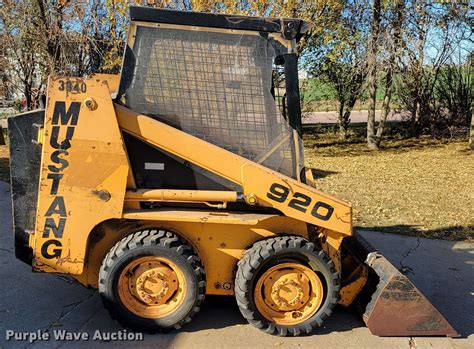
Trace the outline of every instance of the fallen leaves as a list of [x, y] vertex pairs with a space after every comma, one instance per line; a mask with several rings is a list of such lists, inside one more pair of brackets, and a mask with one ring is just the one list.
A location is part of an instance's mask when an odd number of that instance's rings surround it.
[[[466, 142], [442, 142], [429, 139], [387, 141], [383, 151], [369, 151], [364, 143], [354, 144], [326, 144], [320, 148], [314, 138], [310, 136], [305, 141], [307, 166], [319, 170], [315, 172], [315, 186], [320, 190], [351, 203], [354, 208], [355, 225], [369, 229], [434, 238], [453, 240], [474, 240], [474, 192], [473, 188], [474, 172], [474, 154], [465, 151]], [[317, 175], [324, 172], [324, 176]]]

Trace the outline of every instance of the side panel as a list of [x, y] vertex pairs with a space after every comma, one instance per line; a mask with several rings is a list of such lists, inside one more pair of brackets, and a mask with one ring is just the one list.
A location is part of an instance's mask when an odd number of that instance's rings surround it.
[[95, 226], [104, 220], [121, 217], [128, 170], [128, 164], [121, 135], [118, 126], [107, 82], [99, 78], [86, 80], [71, 78], [53, 78], [49, 83], [47, 105], [44, 127], [44, 141], [42, 153], [40, 183], [34, 247], [34, 269], [44, 271], [80, 274], [83, 268], [86, 245], [89, 234]]
[[130, 163], [136, 183], [136, 188], [149, 189], [178, 189], [201, 190], [229, 190], [240, 191], [239, 187], [214, 175], [195, 166], [188, 162], [172, 156], [134, 137], [124, 133], [124, 138]]
[[195, 211], [183, 211], [159, 210], [157, 211], [139, 211], [123, 214], [128, 220], [113, 220], [100, 225], [91, 236], [87, 267], [82, 275], [76, 276], [77, 280], [87, 286], [97, 287], [99, 269], [105, 255], [115, 243], [128, 234], [150, 228], [163, 228], [174, 231], [180, 235], [192, 245], [198, 253], [202, 261], [206, 274], [206, 293], [217, 295], [232, 295], [234, 291], [234, 284], [236, 265], [245, 250], [255, 242], [262, 239], [284, 233], [307, 237], [307, 228], [305, 223], [281, 216], [221, 212], [217, 216], [215, 212]]
[[12, 117], [8, 119], [8, 125], [10, 145], [10, 163], [13, 210], [13, 218], [15, 238], [15, 253], [16, 257], [26, 263], [31, 265], [32, 261], [32, 250], [29, 244], [30, 234], [34, 233], [35, 227], [35, 217], [37, 206], [41, 153], [41, 146], [33, 143], [37, 136], [37, 129], [34, 125], [42, 126], [44, 117], [44, 110], [37, 110]]

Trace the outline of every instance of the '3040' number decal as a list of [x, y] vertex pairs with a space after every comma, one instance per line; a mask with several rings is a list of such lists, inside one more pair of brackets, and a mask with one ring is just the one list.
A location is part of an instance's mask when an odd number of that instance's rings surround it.
[[[288, 207], [292, 208], [304, 213], [310, 208], [312, 203], [312, 199], [308, 196], [302, 193], [298, 192], [294, 192], [288, 204]], [[268, 198], [279, 203], [283, 203], [287, 200], [290, 193], [289, 188], [283, 185], [274, 182], [271, 186], [267, 195]], [[331, 217], [334, 211], [334, 208], [328, 204], [320, 201], [317, 201], [312, 207], [311, 211], [311, 215], [319, 219], [324, 221], [328, 221]]]

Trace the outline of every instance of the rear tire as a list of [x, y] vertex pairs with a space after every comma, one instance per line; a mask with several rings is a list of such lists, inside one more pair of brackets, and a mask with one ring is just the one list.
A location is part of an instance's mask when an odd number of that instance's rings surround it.
[[105, 306], [113, 317], [123, 326], [138, 331], [153, 333], [179, 328], [186, 323], [190, 322], [193, 316], [198, 312], [205, 297], [205, 275], [200, 259], [190, 246], [173, 232], [162, 230], [144, 230], [126, 236], [113, 247], [106, 256], [100, 269], [99, 280], [99, 292]]
[[317, 248], [314, 244], [303, 238], [295, 236], [283, 236], [257, 242], [245, 252], [243, 257], [238, 264], [235, 283], [235, 294], [240, 311], [250, 324], [269, 334], [277, 334], [281, 336], [296, 335], [312, 332], [314, 328], [321, 326], [324, 320], [329, 317], [338, 299], [340, 284], [339, 277], [333, 263], [325, 253]]

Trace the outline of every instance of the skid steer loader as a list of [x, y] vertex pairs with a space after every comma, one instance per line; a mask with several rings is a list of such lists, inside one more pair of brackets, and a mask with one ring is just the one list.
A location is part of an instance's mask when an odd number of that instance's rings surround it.
[[131, 7], [129, 33], [120, 76], [96, 75], [89, 78], [49, 77], [46, 108], [9, 118], [15, 245], [16, 257], [31, 265], [34, 271], [69, 274], [85, 286], [97, 288], [108, 311], [125, 327], [148, 332], [177, 329], [191, 320], [199, 310], [206, 295], [234, 295], [241, 312], [250, 324], [270, 334], [293, 335], [308, 333], [323, 323], [338, 303], [344, 306], [359, 305], [365, 322], [374, 334], [384, 336], [457, 335], [453, 328], [405, 276], [352, 231], [351, 206], [315, 189], [311, 173], [304, 166], [298, 83], [296, 44], [308, 28], [308, 23], [297, 19], [259, 18], [162, 10], [144, 7]]

